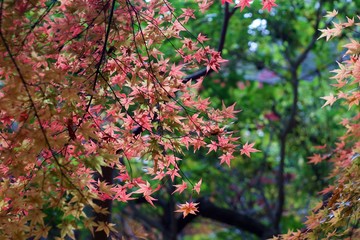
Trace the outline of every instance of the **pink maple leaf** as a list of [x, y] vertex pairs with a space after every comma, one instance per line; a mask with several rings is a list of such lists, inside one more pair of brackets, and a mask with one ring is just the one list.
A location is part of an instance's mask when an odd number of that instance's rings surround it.
[[218, 144], [216, 142], [212, 141], [211, 142], [211, 143], [206, 146], [210, 149], [209, 150], [207, 154], [211, 152], [211, 151], [215, 151], [216, 153], [218, 146]]
[[255, 152], [259, 152], [259, 150], [253, 148], [253, 147], [255, 143], [248, 144], [248, 142], [246, 142], [246, 145], [245, 143], [240, 151], [242, 156], [244, 154], [249, 157], [250, 157], [250, 153]]
[[136, 193], [143, 194], [145, 197], [145, 195], [149, 195], [153, 193], [153, 190], [149, 182], [147, 181], [146, 180], [146, 184], [141, 183], [137, 185], [140, 187], [138, 190], [137, 190], [132, 193]]
[[219, 157], [221, 161], [220, 160], [220, 164], [224, 163], [225, 162], [230, 168], [230, 162], [234, 157], [232, 153], [233, 152], [228, 152]]
[[225, 118], [235, 118], [235, 114], [241, 111], [237, 110], [234, 110], [235, 108], [236, 103], [235, 103], [232, 105], [228, 107], [225, 106], [224, 102], [222, 102], [222, 113]]
[[197, 182], [193, 188], [193, 190], [197, 192], [199, 195], [202, 182], [202, 180], [201, 178], [198, 182], [198, 184]]
[[147, 196], [144, 196], [145, 200], [150, 203], [154, 208], [155, 206], [154, 204], [153, 201], [157, 201], [158, 200], [154, 198], [149, 195], [145, 195]]
[[240, 11], [244, 11], [242, 10], [246, 7], [250, 7], [250, 2], [252, 2], [252, 0], [240, 0], [240, 2], [234, 7], [240, 7]]
[[171, 180], [174, 181], [175, 177], [178, 176], [176, 177], [181, 177], [178, 172], [178, 169], [174, 168], [175, 169], [171, 169], [166, 172], [167, 175], [170, 175]]
[[177, 191], [180, 195], [187, 187], [186, 181], [185, 183], [183, 180], [182, 184], [174, 185], [176, 188], [176, 189], [172, 194], [176, 193]]
[[120, 186], [117, 186], [111, 189], [112, 190], [115, 192], [114, 200], [115, 199], [122, 202], [127, 202], [128, 200], [132, 200], [136, 199], [131, 197], [132, 193], [128, 194], [126, 193], [126, 189], [124, 187]]
[[270, 12], [273, 6], [274, 7], [278, 5], [274, 2], [277, 0], [262, 0], [263, 10], [265, 9], [269, 11]]
[[200, 32], [197, 37], [197, 40], [201, 43], [205, 43], [203, 42], [209, 40], [206, 36], [201, 34]]

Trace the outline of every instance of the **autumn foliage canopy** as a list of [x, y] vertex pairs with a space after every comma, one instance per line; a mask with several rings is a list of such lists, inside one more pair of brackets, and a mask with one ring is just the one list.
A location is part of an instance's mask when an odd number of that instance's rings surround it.
[[[203, 34], [194, 35], [187, 30], [186, 23], [195, 17], [195, 11], [205, 12], [212, 4], [212, 0], [196, 0], [199, 9], [183, 8], [181, 14], [176, 14], [170, 2], [163, 0], [33, 0], [0, 1], [0, 235], [7, 239], [46, 238], [51, 230], [46, 212], [51, 211], [57, 212], [61, 223], [57, 226], [60, 239], [75, 238], [74, 229], [88, 229], [93, 235], [103, 231], [107, 237], [116, 232], [116, 227], [107, 217], [99, 219], [99, 215], [107, 216], [110, 211], [103, 203], [107, 201], [125, 202], [141, 198], [153, 206], [157, 200], [155, 194], [162, 191], [163, 183], [172, 182], [174, 189], [173, 194], [189, 193], [191, 197], [186, 202], [180, 203], [175, 211], [185, 216], [198, 213], [198, 203], [192, 200], [200, 193], [202, 179], [189, 179], [181, 170], [182, 159], [191, 152], [217, 152], [219, 163], [231, 167], [231, 162], [238, 154], [249, 158], [253, 152], [258, 152], [253, 143], [243, 139], [229, 127], [239, 111], [235, 104], [216, 109], [211, 106], [211, 99], [199, 97], [198, 92], [207, 73], [217, 72], [225, 61], [219, 52], [207, 46], [208, 38]], [[328, 203], [322, 202], [309, 218], [307, 232], [289, 233], [287, 237], [312, 237], [320, 234], [338, 236], [352, 230], [343, 221], [354, 223], [354, 212], [359, 209], [359, 128], [358, 115], [351, 119], [344, 119], [341, 124], [347, 128], [346, 134], [340, 138], [336, 149], [309, 158], [315, 163], [329, 159], [334, 165], [332, 176], [337, 178], [335, 185], [323, 191], [333, 193]], [[350, 58], [334, 72], [338, 94], [325, 97], [326, 105], [332, 105], [336, 100], [343, 99], [350, 107], [359, 105], [360, 92], [349, 89], [360, 82], [360, 44], [354, 39], [345, 47]], [[333, 29], [323, 30], [323, 36], [329, 39], [340, 34], [343, 29], [359, 24], [351, 19], [344, 23], [336, 23]], [[232, 4], [241, 10], [251, 6], [252, 1], [242, 0], [238, 1], [222, 0], [222, 4]], [[276, 6], [275, 0], [262, 0], [262, 9], [269, 11]], [[193, 80], [187, 76], [200, 71], [205, 73]], [[132, 170], [134, 165], [141, 166], [141, 172]]]
[[[195, 82], [184, 78], [186, 74], [205, 67], [207, 71], [218, 71], [221, 64], [225, 61], [218, 52], [205, 45], [207, 38], [203, 35], [194, 36], [186, 30], [185, 25], [194, 15], [194, 9], [183, 9], [182, 15], [176, 16], [170, 3], [166, 1], [118, 0], [22, 1], [0, 1], [0, 78], [2, 85], [0, 96], [0, 234], [8, 239], [19, 239], [47, 237], [50, 228], [47, 224], [45, 211], [51, 209], [60, 211], [61, 222], [59, 226], [61, 238], [69, 237], [74, 238], [74, 229], [87, 228], [92, 232], [103, 231], [108, 235], [115, 230], [113, 223], [94, 219], [91, 214], [106, 214], [109, 210], [96, 203], [108, 200], [124, 202], [141, 197], [152, 205], [156, 199], [152, 195], [161, 189], [162, 181], [171, 181], [183, 177], [179, 166], [183, 155], [189, 150], [194, 152], [200, 149], [218, 152], [220, 163], [229, 165], [236, 154], [250, 155], [254, 151], [253, 144], [240, 145], [239, 137], [226, 128], [237, 112], [234, 105], [214, 110], [210, 105], [210, 100], [199, 98], [196, 90], [201, 86], [202, 77]], [[193, 179], [176, 186], [176, 195], [186, 190], [199, 194], [201, 179]], [[187, 202], [179, 206], [179, 211], [185, 215], [197, 213], [196, 203]], [[133, 175], [131, 165], [135, 162], [143, 164], [142, 174]], [[198, 0], [200, 11], [205, 11], [211, 2]], [[172, 52], [162, 52], [165, 44], [172, 46]], [[176, 63], [170, 62], [169, 57], [175, 55], [180, 60]], [[105, 180], [109, 169], [114, 182]], [[173, 41], [181, 42], [181, 47], [175, 47]], [[85, 211], [85, 207], [93, 210]]]

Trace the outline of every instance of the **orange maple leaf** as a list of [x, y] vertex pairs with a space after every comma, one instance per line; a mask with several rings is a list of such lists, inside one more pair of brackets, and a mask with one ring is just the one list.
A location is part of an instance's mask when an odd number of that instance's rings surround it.
[[196, 212], [198, 212], [198, 208], [196, 206], [200, 203], [187, 202], [184, 204], [180, 204], [178, 205], [179, 209], [179, 210], [174, 211], [177, 212], [183, 213], [183, 218], [185, 218], [188, 214], [192, 214], [196, 215]]
[[323, 160], [321, 155], [317, 154], [312, 155], [314, 156], [308, 157], [309, 161], [308, 163], [310, 163], [315, 164], [315, 165], [319, 163]]

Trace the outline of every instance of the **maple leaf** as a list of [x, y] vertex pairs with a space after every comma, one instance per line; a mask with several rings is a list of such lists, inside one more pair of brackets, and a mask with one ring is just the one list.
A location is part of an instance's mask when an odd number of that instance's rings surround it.
[[91, 217], [83, 219], [83, 223], [85, 228], [89, 229], [93, 237], [94, 235], [94, 227], [98, 226], [97, 225], [94, 221], [94, 217]]
[[348, 21], [346, 22], [348, 23], [344, 23], [344, 26], [347, 27], [353, 26], [355, 22], [354, 18], [350, 18], [346, 17]]
[[205, 111], [207, 110], [208, 106], [210, 103], [209, 98], [203, 99], [199, 97], [198, 96], [198, 100], [196, 104], [195, 105], [197, 109], [201, 111]]
[[321, 33], [321, 35], [317, 38], [320, 39], [324, 37], [326, 37], [326, 41], [327, 41], [333, 37], [334, 33], [333, 29], [325, 28], [327, 29], [319, 29], [319, 30]]
[[274, 7], [278, 5], [274, 2], [277, 0], [262, 0], [262, 5], [263, 5], [262, 9], [264, 10], [265, 9], [270, 12], [273, 6]]
[[170, 169], [165, 173], [169, 175], [170, 175], [171, 180], [174, 181], [175, 177], [178, 176], [176, 177], [181, 177], [178, 172], [178, 169], [174, 168], [175, 169]]
[[211, 151], [212, 151], [216, 152], [218, 147], [218, 144], [215, 142], [211, 140], [211, 143], [206, 146], [209, 148], [208, 154], [207, 152], [208, 155]]
[[356, 82], [360, 82], [360, 62], [359, 60], [354, 64], [353, 71], [353, 75], [355, 79], [354, 83]]
[[221, 161], [220, 160], [220, 164], [224, 163], [225, 162], [230, 168], [230, 162], [234, 157], [232, 153], [230, 152], [228, 152], [224, 154], [219, 157]]
[[223, 4], [228, 3], [233, 3], [233, 0], [221, 0], [222, 5]]
[[140, 184], [137, 185], [140, 187], [140, 188], [134, 192], [132, 193], [141, 193], [145, 196], [146, 195], [150, 195], [153, 191], [153, 189], [152, 189], [150, 184], [147, 180], [145, 184], [140, 183]]
[[171, 76], [176, 77], [180, 77], [186, 75], [180, 70], [184, 67], [181, 65], [175, 66], [177, 65], [173, 64], [171, 68], [171, 70], [169, 74]]
[[98, 221], [97, 226], [96, 232], [103, 231], [106, 233], [107, 237], [109, 237], [111, 231], [112, 232], [116, 232], [118, 231], [114, 228], [115, 224], [106, 222], [99, 222]]
[[210, 39], [208, 38], [204, 35], [200, 33], [199, 33], [197, 37], [197, 39], [200, 43], [204, 43], [206, 41]]
[[112, 190], [115, 192], [114, 200], [115, 199], [122, 202], [127, 202], [128, 200], [132, 200], [136, 199], [131, 197], [132, 193], [128, 194], [127, 195], [126, 190], [125, 188], [121, 186], [118, 186], [111, 189]]
[[193, 189], [195, 191], [196, 191], [199, 195], [201, 186], [202, 182], [202, 179], [200, 179], [195, 185]]
[[338, 11], [334, 9], [331, 13], [331, 11], [327, 11], [327, 13], [324, 17], [328, 18], [332, 18], [336, 16], [337, 16], [338, 12]]
[[234, 7], [240, 7], [240, 11], [244, 11], [242, 10], [246, 7], [250, 7], [250, 3], [254, 0], [240, 0], [240, 2]]
[[182, 204], [178, 205], [179, 209], [179, 210], [174, 211], [177, 212], [183, 213], [183, 218], [185, 218], [188, 214], [192, 214], [196, 215], [196, 212], [198, 212], [198, 208], [196, 206], [200, 203], [189, 202], [184, 203], [186, 204]]
[[310, 157], [308, 157], [309, 161], [309, 163], [311, 163], [315, 164], [315, 165], [319, 163], [323, 160], [321, 156], [322, 155], [316, 154]]
[[219, 52], [213, 51], [211, 54], [211, 58], [209, 61], [208, 59], [206, 60], [207, 64], [206, 68], [207, 70], [208, 73], [210, 69], [215, 70], [213, 71], [218, 72], [219, 68], [220, 68], [220, 64], [229, 61], [222, 58]]
[[62, 223], [58, 225], [59, 229], [61, 229], [61, 237], [65, 239], [66, 236], [72, 239], [75, 239], [74, 230], [74, 226], [72, 224], [63, 222], [64, 223]]
[[246, 145], [245, 143], [240, 151], [242, 156], [244, 154], [249, 157], [250, 157], [250, 153], [255, 152], [261, 152], [258, 150], [253, 148], [253, 147], [255, 143], [248, 144], [248, 142], [246, 142]]
[[180, 195], [187, 187], [187, 186], [186, 182], [182, 181], [182, 184], [177, 185], [173, 185], [177, 188], [176, 189], [172, 194], [176, 193], [177, 191]]
[[232, 105], [228, 107], [225, 106], [224, 102], [222, 102], [222, 113], [225, 118], [235, 118], [235, 114], [241, 112], [238, 110], [234, 110], [236, 103], [235, 103]]
[[198, 3], [199, 9], [201, 13], [205, 13], [205, 12], [213, 3], [213, 1], [211, 0], [207, 1], [209, 0], [202, 0], [198, 1]]
[[344, 45], [343, 46], [343, 47], [348, 49], [348, 51], [344, 54], [355, 55], [360, 54], [360, 43], [357, 41], [351, 38], [350, 41], [352, 42]]
[[47, 225], [40, 227], [34, 232], [35, 236], [34, 236], [35, 238], [33, 239], [47, 239], [48, 233], [50, 232], [51, 228], [51, 226], [45, 226]]
[[325, 104], [322, 106], [322, 108], [328, 105], [332, 106], [332, 104], [338, 99], [332, 95], [334, 94], [330, 94], [329, 96], [322, 97], [320, 98], [326, 100]]
[[145, 200], [149, 203], [154, 207], [156, 206], [154, 204], [153, 201], [157, 201], [158, 200], [154, 198], [149, 195], [145, 195], [147, 196], [144, 196]]
[[189, 18], [191, 18], [195, 19], [194, 10], [189, 8], [184, 8], [180, 9], [183, 11], [183, 14], [179, 16], [179, 18], [184, 17], [185, 19], [185, 23], [188, 22]]

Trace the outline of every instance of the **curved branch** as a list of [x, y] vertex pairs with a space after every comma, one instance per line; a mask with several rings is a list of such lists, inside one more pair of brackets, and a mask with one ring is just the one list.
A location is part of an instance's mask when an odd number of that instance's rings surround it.
[[241, 230], [254, 234], [259, 237], [264, 238], [264, 239], [272, 236], [273, 230], [260, 222], [252, 218], [247, 215], [239, 213], [230, 209], [222, 208], [217, 206], [205, 198], [201, 198], [197, 201], [199, 202], [199, 215], [190, 215], [185, 218], [179, 218], [178, 220], [177, 229], [178, 233], [184, 229], [186, 225], [193, 221], [197, 216], [199, 216], [207, 218], [223, 223], [233, 226]]

